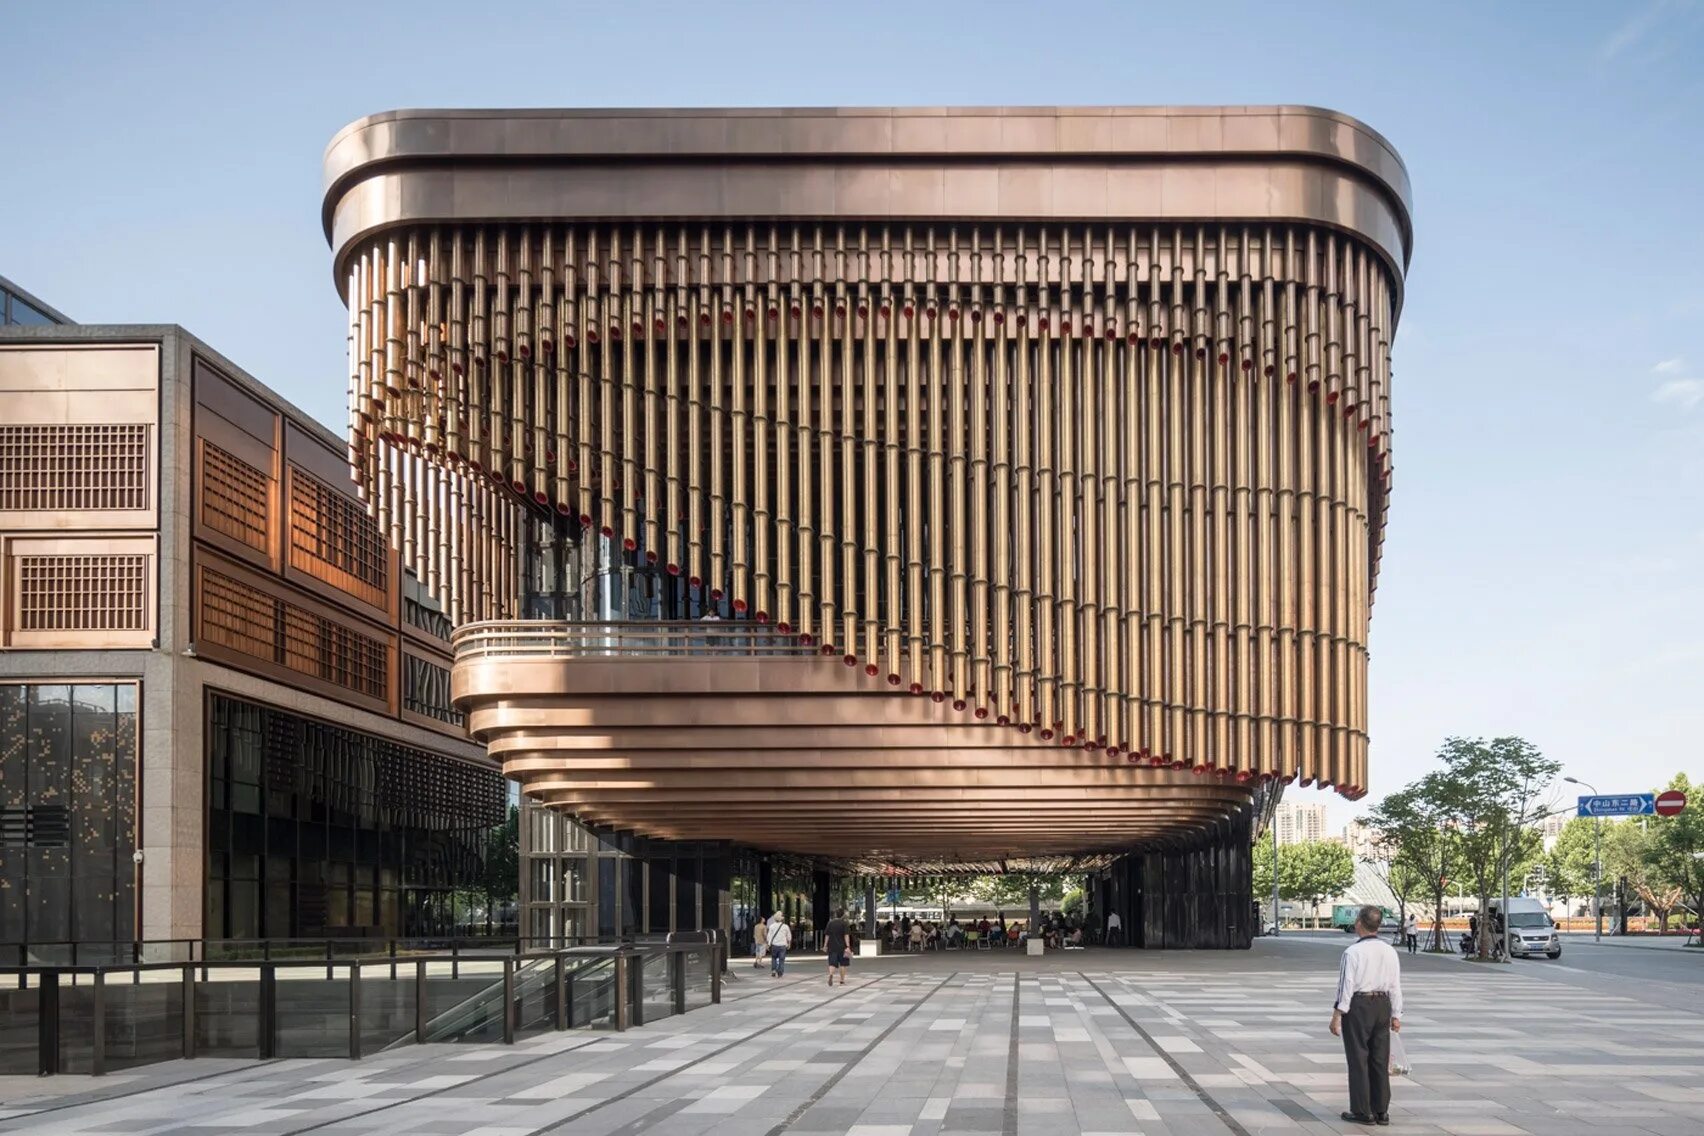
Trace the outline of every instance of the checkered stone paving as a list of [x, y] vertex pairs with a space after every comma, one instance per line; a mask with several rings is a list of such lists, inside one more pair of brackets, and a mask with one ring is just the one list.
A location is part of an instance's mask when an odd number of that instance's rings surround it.
[[[176, 1062], [103, 1078], [0, 1079], [0, 1131], [112, 1136], [337, 1133], [437, 1136], [612, 1136], [652, 1132], [672, 1136], [932, 1136], [956, 1132], [1027, 1136], [1110, 1133], [1189, 1136], [1358, 1131], [1337, 1118], [1346, 1103], [1341, 1045], [1325, 1031], [1341, 939], [1259, 943], [1252, 952], [1072, 951], [1041, 959], [977, 952], [859, 961], [849, 986], [827, 988], [817, 959], [791, 960], [786, 980], [744, 974], [723, 1005], [616, 1034], [578, 1031], [529, 1038], [511, 1047], [434, 1045], [396, 1050], [359, 1062], [313, 1060]], [[1588, 974], [1571, 982], [1505, 967], [1405, 955], [1406, 1038], [1415, 1073], [1395, 1081], [1391, 1132], [1458, 1136], [1571, 1136], [1576, 1133], [1704, 1133], [1704, 1002], [1639, 1001], [1594, 990]]]

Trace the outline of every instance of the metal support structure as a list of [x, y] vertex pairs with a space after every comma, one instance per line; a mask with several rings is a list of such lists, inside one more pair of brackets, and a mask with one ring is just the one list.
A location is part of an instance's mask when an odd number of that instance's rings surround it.
[[[182, 1055], [186, 1060], [196, 1057], [196, 990], [194, 980], [194, 967], [186, 963], [182, 968]], [[138, 969], [134, 975], [139, 984], [141, 973]]]
[[1595, 930], [1594, 935], [1594, 942], [1601, 942], [1603, 929], [1601, 894], [1602, 871], [1601, 866], [1601, 819], [1594, 816], [1594, 885], [1593, 906]]
[[671, 984], [672, 1012], [678, 1016], [687, 1012], [687, 954], [683, 951], [675, 951], [668, 954]]
[[1278, 865], [1279, 851], [1278, 828], [1275, 815], [1270, 823], [1273, 858], [1272, 899], [1273, 907], [1273, 933], [1275, 937], [1279, 934], [1281, 925], [1280, 891]]
[[565, 959], [560, 953], [554, 959], [553, 980], [555, 1003], [554, 1028], [560, 1031], [570, 1028], [570, 1010], [567, 1000], [569, 989]]
[[512, 1045], [515, 1039], [516, 1025], [515, 986], [515, 971], [514, 960], [506, 958], [503, 962], [501, 987], [502, 991], [502, 1044]]
[[362, 1057], [361, 1040], [361, 969], [359, 963], [351, 963], [349, 978], [349, 1015], [348, 1032], [349, 1054], [351, 1060], [358, 1060]]
[[258, 1042], [258, 1055], [262, 1060], [277, 1057], [277, 1007], [276, 964], [263, 962], [260, 969]]
[[92, 1034], [91, 1073], [96, 1076], [104, 1075], [106, 1071], [106, 995], [105, 972], [97, 970], [93, 976], [92, 1005]]
[[38, 988], [38, 1071], [43, 1077], [59, 1073], [59, 1010], [59, 972], [47, 971], [41, 975]]
[[612, 994], [612, 1011], [615, 1031], [624, 1031], [632, 1024], [629, 1003], [629, 955], [619, 952], [614, 959]]
[[429, 1007], [427, 989], [427, 963], [423, 958], [415, 961], [415, 995], [414, 999], [415, 1017], [414, 1035], [417, 1044], [424, 1044], [426, 1040], [425, 1036]]
[[722, 1002], [723, 974], [728, 962], [727, 947], [725, 943], [718, 941], [712, 948], [711, 981], [710, 1001], [712, 1005], [718, 1005]]

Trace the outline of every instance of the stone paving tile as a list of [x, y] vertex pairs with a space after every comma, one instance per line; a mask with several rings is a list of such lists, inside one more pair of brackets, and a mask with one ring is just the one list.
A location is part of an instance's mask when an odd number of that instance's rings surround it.
[[[0, 1081], [0, 1133], [215, 1136], [220, 1133], [460, 1136], [724, 1136], [869, 1136], [1137, 1134], [1143, 1136], [1310, 1135], [1351, 1130], [1336, 1118], [1345, 1103], [1341, 1045], [1325, 1032], [1337, 952], [1317, 946], [1264, 944], [1249, 954], [1086, 952], [1035, 960], [984, 955], [861, 961], [854, 984], [828, 991], [814, 965], [782, 979], [732, 983], [726, 1004], [621, 1034], [544, 1034], [510, 1047], [435, 1045], [397, 1051], [356, 1064], [335, 1060], [176, 1062], [111, 1077]], [[1416, 1073], [1396, 1081], [1392, 1131], [1423, 1136], [1572, 1136], [1597, 1132], [1671, 1136], [1704, 1132], [1704, 1017], [1635, 1003], [1590, 989], [1425, 958], [1406, 961], [1407, 1038]]]

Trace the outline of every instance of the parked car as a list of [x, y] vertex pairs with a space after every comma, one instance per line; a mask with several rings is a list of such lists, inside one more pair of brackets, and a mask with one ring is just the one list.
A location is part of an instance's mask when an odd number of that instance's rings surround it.
[[[1511, 957], [1526, 958], [1541, 954], [1552, 960], [1560, 958], [1562, 949], [1556, 926], [1545, 907], [1539, 900], [1525, 897], [1511, 897], [1508, 901], [1508, 943]], [[1495, 902], [1491, 907], [1494, 918], [1502, 906]]]

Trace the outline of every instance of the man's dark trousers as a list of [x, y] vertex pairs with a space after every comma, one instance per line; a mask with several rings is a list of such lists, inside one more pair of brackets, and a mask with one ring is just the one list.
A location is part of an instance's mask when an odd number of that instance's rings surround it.
[[1341, 1026], [1348, 1067], [1350, 1111], [1358, 1116], [1374, 1117], [1388, 1113], [1390, 1095], [1389, 1067], [1391, 1006], [1389, 998], [1381, 994], [1357, 993], [1352, 997], [1350, 1010], [1343, 1018]]

